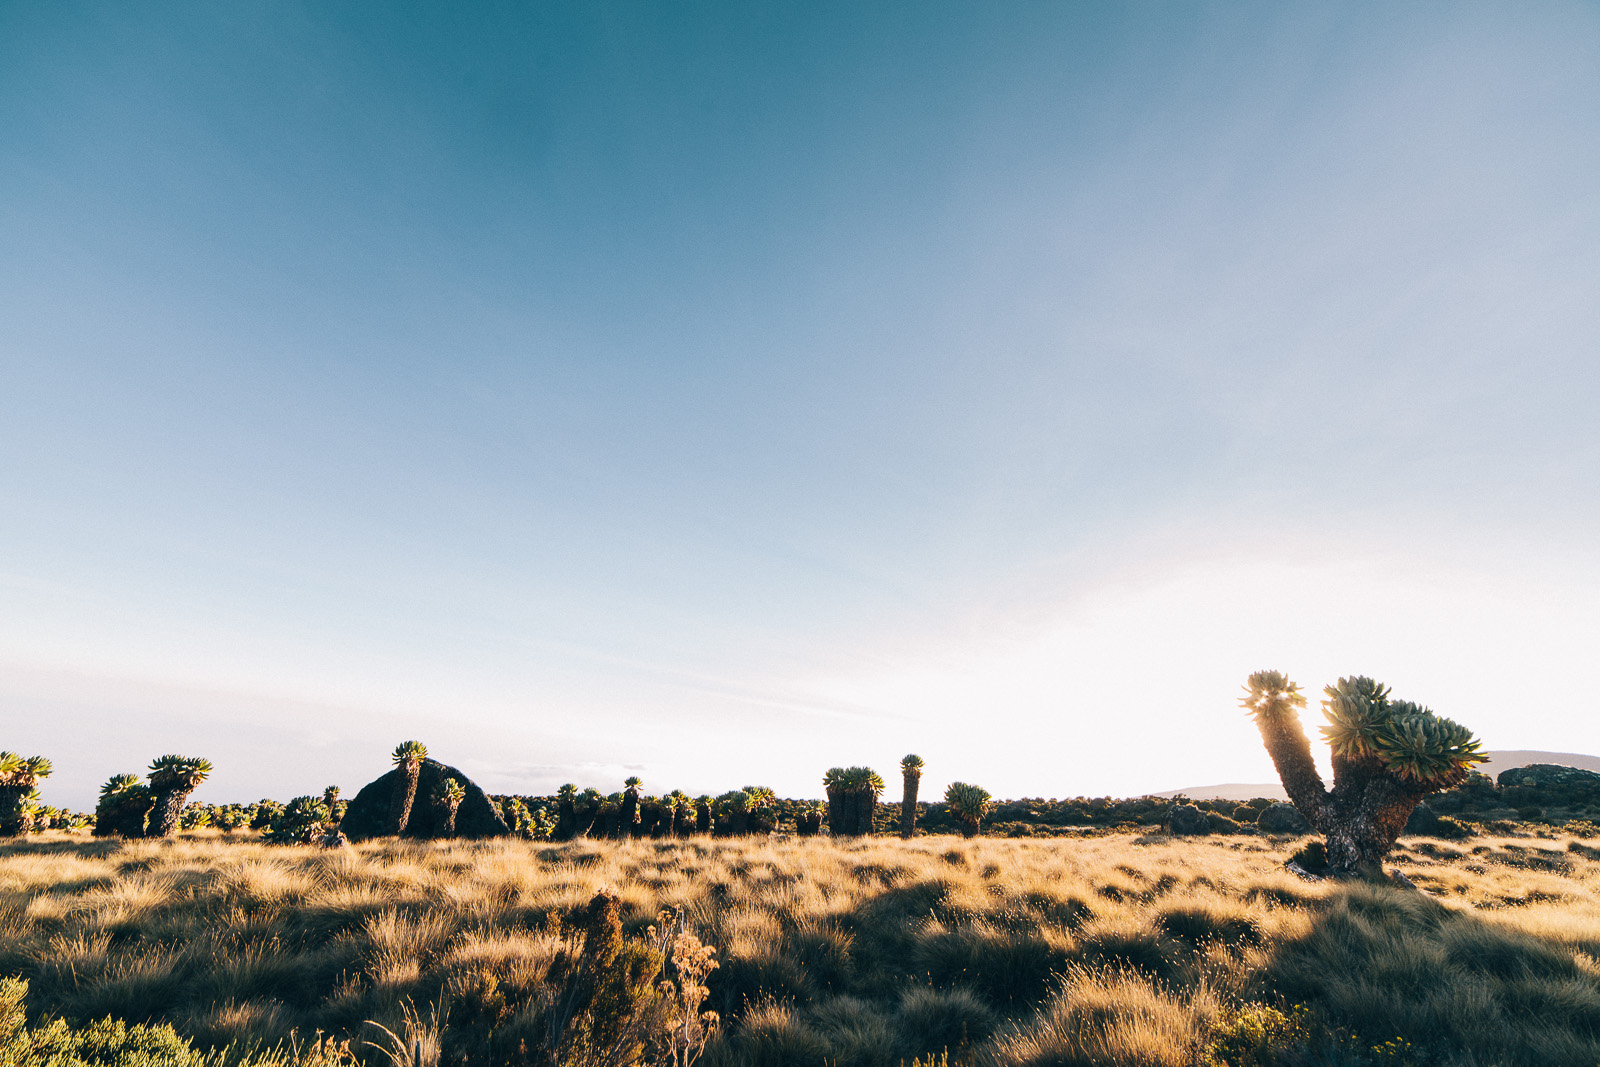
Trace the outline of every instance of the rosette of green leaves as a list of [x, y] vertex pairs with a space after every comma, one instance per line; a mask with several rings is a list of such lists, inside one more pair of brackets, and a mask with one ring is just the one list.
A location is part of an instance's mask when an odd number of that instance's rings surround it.
[[1426, 784], [1445, 779], [1474, 764], [1487, 761], [1479, 742], [1469, 729], [1426, 708], [1407, 701], [1395, 701], [1389, 705], [1389, 718], [1377, 731], [1372, 744], [1379, 759], [1389, 768], [1409, 780]]
[[52, 773], [52, 763], [47, 757], [38, 756], [25, 758], [16, 753], [8, 751], [0, 751], [0, 785], [32, 786]]
[[837, 783], [839, 788], [850, 793], [870, 793], [875, 796], [881, 794], [885, 788], [884, 780], [872, 768], [857, 766], [843, 769], [840, 773]]
[[1249, 676], [1241, 704], [1252, 717], [1257, 719], [1277, 717], [1294, 709], [1304, 708], [1306, 701], [1298, 686], [1279, 671], [1258, 671]]
[[173, 791], [186, 793], [193, 790], [208, 777], [213, 768], [211, 762], [203, 758], [167, 754], [157, 758], [150, 765], [149, 781], [151, 789], [157, 792]]
[[132, 788], [141, 786], [141, 780], [139, 774], [116, 774], [102, 786], [98, 798], [103, 801]]
[[1340, 678], [1336, 684], [1325, 687], [1324, 712], [1329, 724], [1320, 728], [1321, 732], [1335, 755], [1354, 759], [1376, 755], [1379, 734], [1390, 725], [1389, 688], [1365, 676]]
[[987, 815], [992, 806], [991, 793], [979, 786], [962, 782], [954, 782], [948, 786], [945, 795], [945, 802], [951, 813], [964, 821], [975, 824]]

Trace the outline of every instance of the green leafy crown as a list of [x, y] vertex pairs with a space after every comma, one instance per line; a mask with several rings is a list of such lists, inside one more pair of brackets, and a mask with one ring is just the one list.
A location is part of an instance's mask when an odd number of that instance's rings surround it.
[[1323, 711], [1329, 723], [1320, 730], [1335, 754], [1350, 758], [1373, 758], [1403, 778], [1424, 784], [1444, 780], [1488, 759], [1469, 729], [1410, 701], [1389, 699], [1390, 689], [1368, 677], [1346, 677], [1324, 689]]
[[1274, 719], [1306, 706], [1306, 700], [1298, 686], [1279, 671], [1258, 671], [1249, 676], [1241, 703], [1248, 713], [1258, 721]]
[[427, 747], [419, 741], [412, 740], [404, 742], [396, 746], [392, 753], [392, 757], [396, 766], [419, 765], [428, 755]]
[[945, 803], [954, 814], [965, 819], [978, 819], [987, 813], [991, 805], [991, 796], [988, 791], [976, 785], [962, 782], [954, 782], [948, 786], [945, 795]]
[[213, 769], [211, 763], [203, 758], [167, 754], [153, 760], [149, 767], [149, 781], [152, 788], [158, 790], [191, 790], [205, 780]]

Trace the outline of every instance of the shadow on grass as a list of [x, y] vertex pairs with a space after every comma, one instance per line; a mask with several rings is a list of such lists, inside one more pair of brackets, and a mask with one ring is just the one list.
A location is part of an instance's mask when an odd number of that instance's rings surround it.
[[1503, 916], [1446, 906], [1425, 893], [1382, 885], [1353, 884], [1328, 895], [1306, 933], [1273, 943], [1263, 974], [1263, 991], [1311, 1007], [1325, 1017], [1374, 1040], [1400, 1037], [1414, 1046], [1416, 1062], [1507, 1067], [1600, 1063], [1600, 984], [1593, 955], [1600, 947], [1600, 929], [1574, 927], [1572, 942], [1555, 941], [1515, 928], [1510, 911]]

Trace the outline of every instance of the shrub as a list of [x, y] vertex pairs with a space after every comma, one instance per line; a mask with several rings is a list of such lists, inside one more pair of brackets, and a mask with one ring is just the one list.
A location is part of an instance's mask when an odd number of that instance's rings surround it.
[[233, 1067], [330, 1067], [354, 1063], [345, 1047], [320, 1044], [289, 1054], [279, 1050], [218, 1057], [204, 1054], [167, 1024], [127, 1024], [123, 1020], [109, 1017], [79, 1026], [57, 1018], [29, 1028], [23, 1005], [30, 986], [26, 980], [0, 977], [0, 1063], [7, 1067], [202, 1067], [227, 1063]]
[[1291, 805], [1286, 803], [1273, 803], [1261, 809], [1256, 821], [1257, 828], [1267, 834], [1294, 834], [1303, 833], [1310, 829], [1309, 825], [1302, 814]]
[[1175, 804], [1168, 810], [1165, 822], [1167, 830], [1174, 835], [1192, 835], [1209, 833], [1211, 829], [1207, 814], [1194, 804]]
[[1291, 1006], [1287, 1012], [1268, 1005], [1247, 1005], [1215, 1025], [1200, 1059], [1201, 1067], [1299, 1067], [1310, 1064], [1327, 1064], [1331, 1067], [1376, 1067], [1382, 1063], [1400, 1067], [1411, 1062], [1407, 1056], [1411, 1046], [1400, 1038], [1372, 1047], [1347, 1031], [1330, 1027], [1304, 1005]]
[[1447, 840], [1463, 840], [1474, 836], [1474, 830], [1467, 824], [1455, 818], [1448, 816], [1442, 816], [1434, 822], [1430, 835]]

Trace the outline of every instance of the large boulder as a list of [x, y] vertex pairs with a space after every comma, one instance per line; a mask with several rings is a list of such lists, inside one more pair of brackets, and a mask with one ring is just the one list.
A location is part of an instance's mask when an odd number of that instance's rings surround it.
[[1558, 787], [1587, 786], [1591, 788], [1600, 787], [1600, 773], [1588, 770], [1566, 766], [1543, 764], [1532, 764], [1526, 766], [1511, 768], [1500, 773], [1496, 783], [1503, 788], [1514, 786]]
[[1269, 834], [1298, 834], [1308, 832], [1310, 828], [1309, 823], [1299, 811], [1290, 804], [1279, 802], [1268, 806], [1261, 811], [1256, 820], [1257, 827], [1262, 831]]
[[1211, 833], [1211, 826], [1205, 812], [1194, 804], [1181, 804], [1170, 807], [1166, 817], [1166, 829], [1174, 835], [1194, 835]]
[[1419, 802], [1409, 817], [1402, 833], [1409, 835], [1430, 835], [1435, 831], [1440, 821], [1440, 817], [1430, 805], [1425, 802]]
[[[510, 831], [496, 807], [481, 789], [457, 769], [426, 758], [420, 769], [416, 796], [404, 837], [429, 839], [444, 837], [447, 811], [433, 800], [442, 782], [453, 778], [464, 786], [466, 795], [457, 812], [454, 836], [462, 838], [489, 838], [509, 835]], [[349, 840], [356, 841], [385, 835], [392, 798], [396, 790], [403, 788], [403, 772], [398, 767], [363, 787], [347, 808], [339, 828]]]

